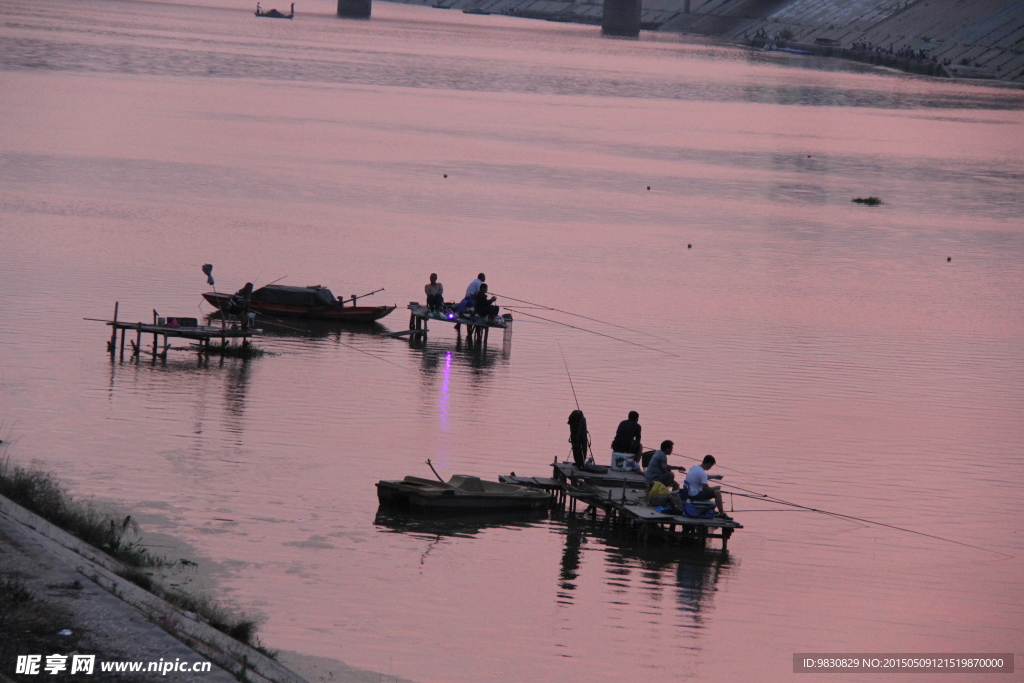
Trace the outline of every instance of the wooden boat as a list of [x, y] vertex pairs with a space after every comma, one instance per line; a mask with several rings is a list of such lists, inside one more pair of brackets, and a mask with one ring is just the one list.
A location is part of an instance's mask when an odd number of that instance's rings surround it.
[[478, 477], [467, 475], [454, 475], [447, 483], [439, 481], [410, 476], [406, 476], [403, 480], [381, 480], [376, 484], [379, 502], [383, 505], [397, 505], [419, 510], [442, 510], [483, 511], [506, 510], [539, 510], [547, 507], [552, 499], [548, 493], [526, 487], [482, 480]]
[[293, 19], [295, 3], [291, 4], [290, 14], [285, 14], [275, 9], [272, 9], [267, 11], [263, 11], [258, 2], [255, 14], [257, 17], [276, 18]]
[[[306, 287], [301, 287], [278, 285], [268, 285], [252, 292], [248, 306], [249, 310], [258, 314], [281, 317], [291, 317], [342, 322], [372, 322], [383, 318], [394, 310], [396, 306], [361, 306], [355, 305], [356, 300], [361, 297], [354, 296], [347, 300], [338, 300], [329, 289], [319, 285]], [[209, 292], [202, 294], [205, 300], [219, 309], [228, 312], [232, 295], [226, 293]]]

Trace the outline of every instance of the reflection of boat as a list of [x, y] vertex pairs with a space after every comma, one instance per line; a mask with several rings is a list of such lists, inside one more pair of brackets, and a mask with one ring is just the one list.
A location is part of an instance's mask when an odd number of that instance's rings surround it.
[[[351, 322], [371, 322], [384, 317], [394, 310], [396, 306], [356, 306], [355, 302], [359, 297], [354, 296], [348, 300], [338, 300], [329, 289], [321, 286], [299, 287], [279, 285], [268, 285], [252, 292], [248, 305], [250, 311], [260, 314], [284, 317], [297, 317], [310, 319]], [[228, 311], [232, 296], [226, 293], [208, 292], [203, 294], [204, 299], [221, 310]]]
[[528, 511], [498, 511], [477, 513], [462, 511], [438, 511], [427, 515], [390, 506], [380, 506], [374, 520], [375, 525], [391, 532], [441, 537], [470, 537], [490, 528], [522, 528], [529, 527], [546, 518], [547, 510]]
[[477, 477], [466, 475], [454, 475], [447, 483], [407, 475], [403, 480], [381, 480], [377, 484], [378, 499], [382, 505], [404, 505], [411, 509], [484, 511], [489, 510], [535, 510], [546, 508], [551, 501], [551, 496], [544, 492], [525, 487], [482, 480]]
[[294, 11], [295, 3], [291, 4], [290, 14], [285, 14], [275, 9], [272, 9], [267, 11], [263, 11], [258, 2], [255, 14], [258, 17], [292, 19], [294, 16]]

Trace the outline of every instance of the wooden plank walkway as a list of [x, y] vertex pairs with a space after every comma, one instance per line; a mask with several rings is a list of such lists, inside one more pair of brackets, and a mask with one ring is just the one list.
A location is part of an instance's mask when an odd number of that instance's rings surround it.
[[[243, 345], [247, 345], [250, 338], [262, 335], [263, 330], [233, 324], [229, 328], [226, 319], [222, 319], [222, 325], [199, 325], [196, 318], [158, 318], [156, 311], [153, 311], [153, 323], [134, 322], [130, 323], [118, 320], [119, 302], [115, 302], [114, 319], [107, 321], [99, 320], [112, 328], [111, 337], [107, 344], [107, 350], [113, 357], [119, 350], [122, 361], [125, 354], [126, 336], [129, 330], [134, 331], [136, 338], [130, 341], [132, 349], [131, 357], [135, 358], [145, 353], [155, 358], [166, 359], [168, 351], [172, 348], [169, 341], [172, 338], [181, 338], [199, 341], [198, 350], [201, 353], [210, 353], [210, 340], [221, 340], [222, 346], [226, 346], [229, 339], [240, 339]], [[153, 334], [152, 351], [144, 349], [142, 343], [142, 334]], [[117, 341], [117, 336], [120, 329], [121, 334], [119, 348]], [[159, 336], [163, 336], [163, 345], [159, 344]]]

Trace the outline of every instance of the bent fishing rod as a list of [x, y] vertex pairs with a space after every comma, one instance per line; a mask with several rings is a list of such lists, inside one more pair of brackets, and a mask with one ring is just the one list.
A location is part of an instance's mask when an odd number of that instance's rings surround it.
[[980, 550], [1012, 559], [1014, 556], [987, 548], [911, 529], [873, 520], [802, 505], [730, 484], [723, 484], [723, 488], [729, 487], [746, 493], [736, 493], [732, 491], [722, 491], [733, 495], [783, 505], [802, 510], [813, 512], [851, 521], [883, 527], [929, 538], [970, 548]]

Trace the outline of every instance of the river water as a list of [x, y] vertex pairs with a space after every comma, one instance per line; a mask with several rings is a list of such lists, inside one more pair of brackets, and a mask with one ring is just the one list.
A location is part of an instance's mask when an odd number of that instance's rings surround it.
[[[217, 595], [263, 614], [266, 645], [417, 681], [790, 680], [793, 652], [1019, 652], [1024, 634], [1024, 464], [1024, 265], [1024, 92], [920, 79], [827, 61], [753, 52], [646, 33], [638, 41], [601, 39], [598, 29], [376, 2], [372, 21], [340, 21], [330, 2], [302, 3], [293, 22], [256, 19], [245, 2], [0, 2], [0, 281], [6, 293], [0, 336], [0, 424], [11, 460], [56, 471], [78, 497], [121, 502], [149, 531], [171, 533], [221, 570]], [[548, 475], [551, 460], [565, 457], [574, 386], [602, 462], [618, 420], [637, 409], [648, 445], [673, 438], [679, 465], [713, 452], [726, 482], [798, 503], [907, 528], [975, 547], [738, 498], [730, 501], [742, 525], [727, 550], [637, 548], [579, 520], [475, 520], [446, 526], [378, 515], [375, 481], [429, 474], [427, 458], [443, 473]], [[370, 300], [400, 306], [378, 325], [293, 332], [268, 326], [260, 359], [198, 362], [194, 353], [173, 350], [167, 362], [110, 362], [102, 323], [119, 301], [121, 320], [201, 313], [204, 263], [213, 263], [220, 291], [246, 283], [323, 284], [344, 295], [386, 288]], [[450, 328], [435, 325], [425, 347], [389, 338], [433, 270], [453, 299], [481, 269], [496, 294], [567, 310], [587, 319], [519, 304], [510, 343], [494, 335], [485, 354], [464, 347]], [[851, 203], [857, 196], [881, 196], [878, 208]]]

